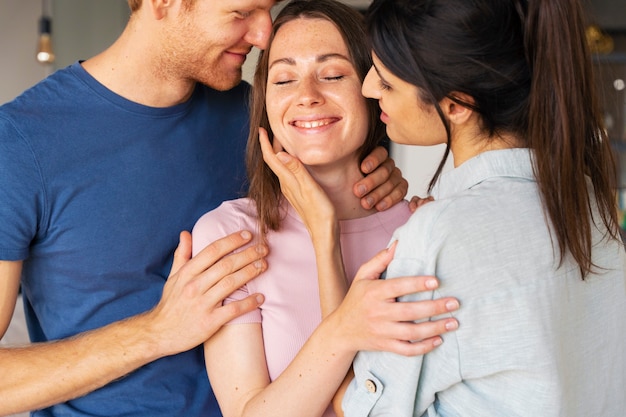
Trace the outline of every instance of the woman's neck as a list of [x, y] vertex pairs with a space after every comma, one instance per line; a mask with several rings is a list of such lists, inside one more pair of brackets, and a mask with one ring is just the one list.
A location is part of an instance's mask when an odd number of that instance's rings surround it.
[[479, 129], [476, 125], [470, 126], [466, 125], [462, 128], [456, 127], [456, 132], [453, 132], [451, 142], [451, 150], [454, 160], [454, 166], [457, 167], [466, 161], [480, 154], [488, 151], [518, 148], [525, 146], [522, 140], [514, 134], [505, 134], [489, 136], [479, 133]]
[[344, 166], [333, 169], [323, 169], [309, 166], [308, 170], [313, 177], [324, 190], [333, 204], [339, 220], [345, 220], [365, 217], [376, 212], [376, 209], [364, 209], [361, 205], [360, 198], [356, 197], [353, 191], [353, 187], [356, 182], [363, 178], [363, 176], [355, 161], [355, 164], [347, 164]]

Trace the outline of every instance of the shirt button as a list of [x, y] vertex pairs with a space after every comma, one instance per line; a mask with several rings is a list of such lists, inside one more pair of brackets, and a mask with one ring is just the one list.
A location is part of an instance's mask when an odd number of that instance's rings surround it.
[[370, 380], [372, 379], [367, 379], [365, 382], [365, 386], [367, 390], [371, 393], [375, 393], [377, 391], [377, 387], [374, 381]]

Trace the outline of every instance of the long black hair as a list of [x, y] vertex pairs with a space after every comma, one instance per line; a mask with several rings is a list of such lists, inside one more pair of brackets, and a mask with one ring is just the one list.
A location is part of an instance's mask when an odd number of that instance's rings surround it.
[[[450, 127], [437, 103], [446, 96], [480, 114], [483, 131], [493, 138], [510, 133], [522, 139], [525, 146], [533, 150], [533, 167], [546, 215], [551, 222], [561, 256], [569, 250], [580, 267], [584, 278], [594, 267], [591, 255], [594, 206], [598, 207], [600, 218], [612, 238], [619, 239], [615, 194], [616, 178], [615, 161], [603, 126], [593, 79], [591, 61], [585, 39], [583, 9], [578, 0], [374, 0], [368, 12], [367, 27], [373, 50], [386, 68], [400, 78], [418, 87], [420, 99], [435, 106], [448, 132], [448, 145], [444, 157], [431, 182], [431, 188], [441, 173], [450, 148]], [[464, 93], [474, 100], [470, 103], [460, 101], [452, 92]], [[587, 179], [592, 184], [593, 192], [589, 193]]]

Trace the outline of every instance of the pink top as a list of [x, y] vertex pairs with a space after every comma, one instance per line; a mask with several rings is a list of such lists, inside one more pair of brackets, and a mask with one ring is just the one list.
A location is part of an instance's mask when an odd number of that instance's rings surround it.
[[[267, 237], [270, 252], [266, 259], [269, 267], [267, 271], [231, 295], [225, 302], [241, 299], [252, 293], [262, 293], [266, 300], [259, 309], [235, 319], [229, 323], [261, 323], [267, 364], [271, 380], [276, 379], [294, 358], [321, 320], [321, 312], [314, 250], [307, 230], [297, 213], [289, 204], [285, 204], [287, 211], [279, 232], [270, 232]], [[340, 221], [342, 253], [347, 277], [351, 282], [359, 267], [387, 245], [394, 230], [405, 223], [410, 215], [407, 202], [402, 202], [388, 210], [357, 219]], [[194, 255], [213, 241], [226, 235], [244, 229], [253, 232], [258, 230], [256, 211], [253, 200], [248, 199], [239, 199], [225, 202], [217, 208], [201, 217], [193, 229], [193, 247]], [[323, 416], [335, 416], [330, 407]]]

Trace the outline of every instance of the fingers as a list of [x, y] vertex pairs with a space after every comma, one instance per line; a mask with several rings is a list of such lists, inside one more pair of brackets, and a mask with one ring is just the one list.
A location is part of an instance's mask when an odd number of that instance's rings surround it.
[[354, 194], [358, 197], [365, 198], [373, 190], [382, 185], [390, 176], [395, 167], [395, 162], [391, 159], [388, 158], [376, 166], [375, 170], [366, 174], [366, 177], [356, 183], [353, 189]]
[[[275, 154], [284, 151], [284, 149], [281, 143], [279, 138], [275, 135], [272, 142], [272, 147]], [[262, 130], [265, 137], [268, 137], [267, 132], [264, 128], [260, 128], [258, 129]]]
[[358, 197], [362, 197], [361, 202], [362, 206], [367, 209], [374, 207], [380, 211], [387, 209], [403, 199], [408, 191], [408, 182], [403, 178], [400, 170], [396, 167], [392, 159], [388, 159], [380, 165], [377, 169], [355, 184], [353, 191]]
[[365, 158], [361, 164], [361, 171], [365, 174], [369, 174], [382, 164], [381, 163], [387, 160], [389, 156], [388, 152], [383, 146], [378, 146]]
[[[432, 317], [440, 317], [448, 313], [452, 313], [459, 309], [459, 302], [455, 298], [446, 297], [439, 299], [388, 303], [385, 307], [385, 311], [381, 311], [381, 319], [388, 324], [383, 329], [384, 337], [380, 339], [382, 343], [380, 349], [408, 356], [426, 354], [444, 342], [440, 335], [458, 329], [459, 324], [456, 318], [451, 316], [433, 320]], [[438, 281], [433, 277], [407, 277], [411, 288], [431, 287]], [[383, 280], [381, 283], [390, 283], [399, 279]], [[394, 288], [392, 292], [397, 292], [400, 288]]]
[[267, 269], [267, 263], [262, 257], [266, 255], [266, 250], [264, 246], [256, 246], [247, 248], [243, 251], [229, 255], [218, 262], [201, 275], [198, 280], [199, 291], [203, 291], [211, 301], [207, 304], [219, 304], [225, 298]]
[[438, 288], [439, 284], [437, 278], [430, 276], [411, 276], [382, 280], [376, 280], [369, 282], [358, 282], [352, 283], [360, 286], [360, 292], [364, 297], [368, 297], [373, 305], [374, 300], [379, 300], [380, 305], [369, 313], [370, 317], [382, 320], [396, 322], [406, 322], [423, 320], [458, 310], [460, 306], [459, 301], [453, 297], [444, 297], [436, 299], [422, 299], [415, 301], [394, 301], [400, 297], [423, 292], [430, 292]]
[[[394, 340], [412, 343], [417, 343], [425, 340], [429, 340], [440, 344], [437, 339], [441, 340], [441, 335], [458, 328], [458, 322], [453, 317], [439, 320], [419, 322], [420, 323], [410, 322], [400, 322], [390, 323], [383, 334], [381, 339], [384, 342], [388, 341], [392, 343]], [[379, 347], [381, 350], [384, 346]]]
[[360, 280], [373, 280], [378, 279], [385, 270], [393, 258], [398, 241], [394, 241], [388, 248], [379, 252], [372, 258], [362, 265], [359, 269], [353, 281], [356, 282]]
[[229, 235], [212, 243], [194, 257], [186, 261], [190, 252], [190, 245], [188, 233], [181, 233], [181, 240], [173, 267], [178, 269], [166, 281], [160, 301], [145, 317], [154, 334], [162, 335], [159, 349], [166, 354], [177, 353], [202, 343], [218, 330], [221, 325], [236, 316], [237, 312], [248, 311], [258, 306], [262, 298], [250, 298], [222, 311], [222, 300], [267, 269], [267, 264], [264, 258], [267, 253], [267, 247], [263, 245], [253, 245], [233, 254], [233, 251], [250, 242], [252, 235], [247, 231]]
[[206, 247], [200, 252], [190, 261], [186, 265], [187, 272], [193, 275], [198, 275], [220, 260], [226, 255], [232, 252], [250, 242], [252, 235], [249, 231], [243, 231], [231, 234], [212, 243]]
[[[450, 297], [431, 299], [434, 290], [440, 286], [437, 278], [432, 276], [412, 276], [381, 280], [377, 278], [393, 256], [394, 248], [393, 244], [388, 251], [382, 251], [361, 267], [346, 297], [336, 312], [341, 321], [342, 331], [351, 339], [347, 341], [354, 350], [383, 350], [405, 355], [423, 354], [433, 349], [442, 342], [441, 334], [458, 329], [458, 321], [450, 314], [459, 309], [459, 303], [457, 299]], [[397, 301], [399, 297], [413, 295], [413, 301]]]
[[264, 128], [259, 128], [259, 140], [263, 158], [266, 163], [279, 178], [283, 180], [289, 175], [291, 170], [297, 168], [297, 164], [293, 157], [286, 153], [281, 151], [282, 147], [279, 141], [275, 139], [274, 143], [277, 144], [275, 150], [270, 141], [267, 132]]
[[263, 128], [259, 128], [259, 141], [264, 161], [271, 168], [274, 173], [277, 173], [277, 169], [282, 169], [282, 165], [276, 158], [276, 154], [273, 149], [268, 137], [267, 131]]
[[439, 283], [436, 277], [430, 276], [408, 276], [404, 277], [399, 277], [391, 279], [380, 280], [375, 283], [376, 287], [375, 292], [383, 299], [394, 299], [402, 296], [419, 292], [431, 291], [439, 287]]
[[410, 201], [409, 204], [409, 208], [411, 212], [415, 212], [418, 208], [429, 202], [434, 201], [434, 198], [431, 196], [424, 198], [419, 197], [417, 196], [413, 196]]
[[[451, 316], [434, 320], [428, 319], [452, 312], [459, 308], [458, 301], [452, 298], [445, 299], [408, 302], [392, 302], [379, 306], [379, 316], [365, 316], [369, 323], [368, 327], [371, 332], [365, 344], [367, 350], [373, 350], [388, 351], [409, 356], [427, 353], [443, 343], [442, 334], [458, 329], [459, 325], [457, 319]], [[363, 346], [357, 347], [362, 350]]]
[[442, 344], [442, 340], [440, 336], [433, 337], [414, 342], [410, 342], [399, 340], [392, 340], [381, 349], [382, 350], [405, 356], [414, 356], [423, 355], [430, 352]]
[[274, 139], [274, 147], [270, 142], [266, 130], [259, 127], [259, 140], [264, 161], [276, 175], [279, 179], [282, 191], [288, 199], [298, 192], [307, 181], [310, 176], [300, 161], [282, 150], [282, 146], [277, 138]]
[[[399, 322], [411, 322], [424, 320], [442, 315], [446, 313], [452, 313], [459, 309], [459, 301], [452, 297], [445, 297], [439, 299], [431, 300], [405, 301], [388, 303], [385, 311], [380, 312], [380, 317], [390, 321]], [[411, 338], [405, 339], [406, 335], [403, 339], [408, 340], [416, 340], [420, 338]], [[443, 321], [456, 321], [455, 319], [445, 320]], [[426, 335], [427, 338], [432, 335]]]
[[[248, 243], [252, 237], [251, 232], [244, 231], [231, 234], [210, 244], [180, 268], [174, 279], [177, 286], [184, 286], [190, 294], [208, 294], [210, 300], [208, 304], [217, 303], [266, 269], [267, 265], [264, 259], [267, 253], [267, 247], [263, 244], [251, 246], [241, 251], [234, 253], [232, 252]], [[181, 242], [179, 246], [179, 252], [177, 264], [183, 261], [186, 243]], [[187, 242], [187, 237], [181, 234], [181, 239]]]
[[274, 137], [274, 147], [271, 146], [266, 131], [260, 127], [259, 132], [259, 140], [264, 160], [279, 179], [282, 193], [298, 213], [309, 230], [315, 232], [319, 230], [315, 227], [320, 224], [324, 227], [335, 222], [335, 209], [325, 192], [309, 173], [301, 161], [285, 152], [281, 151], [282, 147], [278, 139]]
[[260, 294], [253, 294], [241, 300], [231, 302], [214, 310], [213, 318], [217, 326], [221, 326], [240, 316], [257, 308], [264, 302], [264, 297]]
[[179, 244], [174, 253], [173, 262], [170, 274], [171, 275], [175, 274], [185, 263], [191, 259], [192, 253], [192, 240], [191, 235], [188, 231], [184, 231], [180, 233]]
[[374, 203], [377, 210], [382, 211], [394, 205], [400, 201], [406, 196], [408, 189], [408, 181], [403, 178], [401, 170], [394, 166], [393, 170], [392, 170], [388, 180], [384, 184], [373, 190], [370, 194], [374, 201], [379, 201]]

